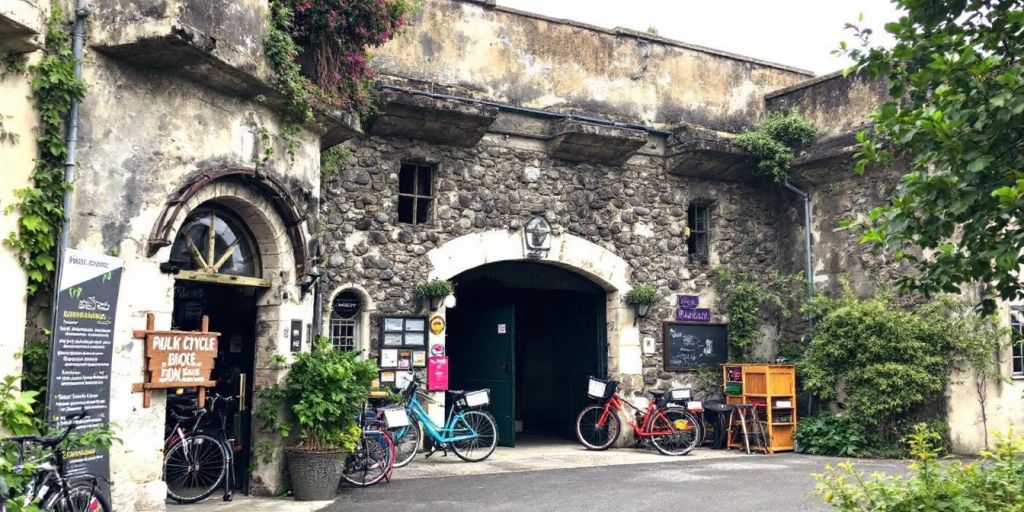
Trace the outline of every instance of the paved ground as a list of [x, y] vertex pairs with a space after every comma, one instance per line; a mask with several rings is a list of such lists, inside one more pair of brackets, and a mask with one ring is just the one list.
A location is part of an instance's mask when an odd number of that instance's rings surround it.
[[[289, 498], [261, 499], [239, 496], [231, 504], [212, 499], [187, 507], [189, 511], [212, 512], [256, 511], [265, 512], [360, 511], [398, 510], [409, 511], [495, 511], [550, 510], [558, 512], [633, 511], [717, 510], [769, 512], [826, 510], [817, 497], [809, 494], [815, 485], [810, 475], [842, 459], [787, 454], [771, 455], [747, 455], [737, 451], [696, 450], [686, 457], [667, 457], [646, 449], [616, 449], [593, 453], [572, 442], [527, 437], [515, 449], [499, 448], [485, 463], [465, 463], [452, 454], [443, 458], [439, 452], [427, 460], [421, 454], [409, 466], [395, 470], [392, 482], [365, 489], [345, 489], [335, 502], [297, 502]], [[863, 471], [903, 472], [903, 461], [857, 461]], [[168, 508], [172, 512], [180, 507], [172, 504]], [[729, 505], [716, 506], [725, 499]]]
[[[466, 512], [473, 511], [528, 511], [547, 510], [560, 512], [716, 510], [770, 512], [825, 511], [825, 507], [817, 496], [810, 495], [815, 483], [810, 475], [821, 470], [826, 463], [836, 463], [839, 459], [789, 454], [770, 456], [679, 459], [659, 464], [616, 465], [596, 467], [436, 478], [398, 479], [388, 484], [366, 489], [349, 489], [325, 511], [376, 511], [381, 510]], [[863, 461], [858, 464], [865, 471], [901, 472], [905, 463], [897, 461]]]

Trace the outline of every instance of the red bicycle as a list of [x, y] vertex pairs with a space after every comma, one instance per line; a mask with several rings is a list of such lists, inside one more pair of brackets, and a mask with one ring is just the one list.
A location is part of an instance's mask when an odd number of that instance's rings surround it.
[[697, 420], [684, 408], [670, 404], [674, 391], [652, 390], [648, 392], [654, 397], [643, 411], [616, 395], [619, 382], [590, 377], [587, 395], [600, 402], [586, 407], [579, 413], [576, 423], [576, 433], [581, 443], [589, 450], [605, 450], [615, 443], [621, 432], [620, 412], [625, 414], [623, 404], [633, 409], [636, 421], [626, 420], [638, 439], [648, 441], [660, 452], [666, 455], [686, 455], [698, 444], [700, 435]]

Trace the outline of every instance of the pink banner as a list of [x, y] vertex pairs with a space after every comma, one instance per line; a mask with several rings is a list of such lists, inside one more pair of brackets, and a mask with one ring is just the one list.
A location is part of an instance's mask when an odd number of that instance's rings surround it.
[[448, 389], [448, 356], [428, 356], [427, 373], [427, 386], [429, 391], [443, 391]]

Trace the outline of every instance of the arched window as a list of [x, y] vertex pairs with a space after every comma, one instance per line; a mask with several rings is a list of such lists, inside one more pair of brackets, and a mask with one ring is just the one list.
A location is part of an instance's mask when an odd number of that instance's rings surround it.
[[328, 337], [335, 349], [348, 351], [362, 349], [361, 341], [362, 331], [360, 323], [363, 306], [360, 294], [354, 290], [348, 289], [340, 292], [333, 297], [331, 304], [331, 308]]
[[264, 286], [268, 284], [261, 276], [261, 265], [253, 238], [242, 222], [229, 212], [219, 208], [207, 207], [198, 209], [188, 216], [180, 229], [172, 246], [169, 261], [179, 273], [179, 278], [231, 282], [251, 285]]

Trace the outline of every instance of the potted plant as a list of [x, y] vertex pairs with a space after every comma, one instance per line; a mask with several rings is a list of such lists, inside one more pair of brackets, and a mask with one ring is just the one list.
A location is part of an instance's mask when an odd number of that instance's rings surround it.
[[635, 313], [638, 318], [644, 318], [648, 313], [651, 306], [657, 302], [658, 298], [656, 287], [646, 284], [640, 284], [629, 291], [625, 296], [625, 302], [633, 306]]
[[[303, 501], [332, 499], [336, 492], [341, 478], [346, 452], [353, 449], [359, 437], [358, 417], [377, 372], [376, 363], [370, 360], [357, 360], [355, 352], [335, 350], [327, 339], [319, 337], [310, 352], [297, 354], [281, 384], [262, 391], [260, 396], [269, 400], [256, 414], [264, 423], [264, 428], [280, 433], [286, 437], [297, 430], [299, 434], [299, 443], [284, 450], [293, 493], [296, 499]], [[288, 422], [278, 418], [277, 413], [280, 409], [287, 413]]]
[[427, 301], [429, 306], [430, 311], [436, 311], [440, 306], [445, 297], [450, 296], [453, 292], [453, 285], [449, 281], [441, 279], [433, 279], [433, 280], [422, 282], [417, 286], [416, 294], [422, 299]]

